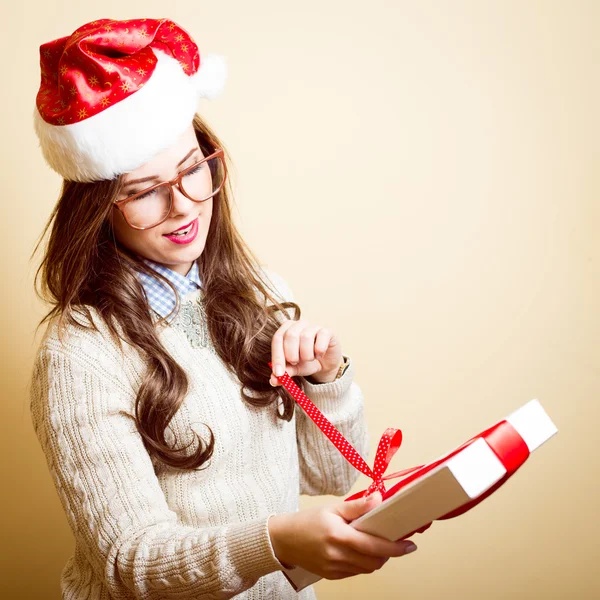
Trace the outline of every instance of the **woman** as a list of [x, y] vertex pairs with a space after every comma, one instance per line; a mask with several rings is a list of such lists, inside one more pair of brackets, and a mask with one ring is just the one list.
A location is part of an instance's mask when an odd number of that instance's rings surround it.
[[236, 230], [231, 218], [226, 155], [222, 143], [196, 113], [197, 98], [217, 96], [227, 76], [222, 57], [201, 57], [189, 34], [170, 19], [101, 20], [83, 25], [70, 35], [40, 46], [42, 80], [33, 119], [45, 159], [63, 178], [62, 193], [43, 233], [50, 231], [47, 248], [38, 272], [42, 283], [40, 295], [53, 304], [32, 372], [31, 411], [34, 427], [75, 539], [75, 551], [61, 573], [63, 598], [315, 598], [312, 586], [296, 594], [281, 570], [298, 565], [330, 580], [378, 570], [389, 557], [405, 554], [409, 541], [395, 543], [354, 530], [348, 523], [382, 501], [380, 496], [298, 511], [299, 494], [347, 494], [359, 474], [300, 409], [276, 378], [285, 370], [364, 457], [369, 449], [361, 391], [353, 379], [355, 367], [332, 330], [305, 321], [284, 278], [259, 264]]

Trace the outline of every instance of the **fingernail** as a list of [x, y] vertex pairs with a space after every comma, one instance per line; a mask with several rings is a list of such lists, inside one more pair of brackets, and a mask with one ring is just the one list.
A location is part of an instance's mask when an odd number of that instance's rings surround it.
[[413, 552], [417, 550], [417, 546], [413, 543], [409, 543], [405, 548], [405, 552], [403, 553], [407, 554]]
[[284, 373], [284, 369], [282, 365], [278, 364], [277, 363], [274, 367], [273, 371], [276, 376], [282, 376]]

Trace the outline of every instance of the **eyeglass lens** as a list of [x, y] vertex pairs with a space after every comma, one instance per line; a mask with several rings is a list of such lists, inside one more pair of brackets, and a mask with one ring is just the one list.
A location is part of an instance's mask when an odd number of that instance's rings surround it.
[[[170, 190], [168, 185], [161, 185], [127, 202], [124, 206], [125, 215], [129, 223], [137, 227], [150, 227], [159, 223], [169, 215], [171, 207]], [[224, 170], [221, 157], [217, 156], [195, 166], [182, 177], [180, 187], [186, 194], [196, 201], [200, 202], [208, 199], [215, 194], [222, 184]]]

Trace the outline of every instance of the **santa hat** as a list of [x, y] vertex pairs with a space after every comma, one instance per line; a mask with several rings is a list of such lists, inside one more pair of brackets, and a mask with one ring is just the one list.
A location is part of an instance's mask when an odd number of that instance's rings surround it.
[[100, 19], [81, 26], [70, 35], [40, 45], [41, 82], [34, 112], [34, 126], [45, 159], [51, 168], [68, 180], [87, 182], [112, 178], [135, 169], [175, 142], [191, 123], [196, 111], [199, 98], [215, 98], [221, 91], [228, 75], [224, 57], [212, 54], [200, 57], [197, 45], [184, 29], [169, 19], [136, 19], [126, 20]]

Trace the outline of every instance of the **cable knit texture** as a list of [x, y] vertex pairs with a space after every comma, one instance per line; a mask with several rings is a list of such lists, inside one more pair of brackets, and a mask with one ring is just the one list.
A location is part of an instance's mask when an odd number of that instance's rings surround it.
[[[193, 440], [192, 430], [207, 440], [207, 423], [215, 433], [215, 452], [201, 471], [184, 471], [165, 466], [147, 453], [133, 420], [135, 399], [146, 367], [137, 351], [127, 344], [122, 350], [113, 343], [95, 310], [91, 313], [101, 333], [73, 327], [62, 345], [58, 338], [55, 321], [49, 324], [34, 362], [30, 391], [30, 406], [33, 425], [74, 538], [76, 548], [62, 570], [60, 581], [63, 600], [139, 599], [150, 600], [187, 599], [316, 599], [312, 586], [296, 594], [282, 573], [268, 534], [268, 519], [271, 514], [298, 511], [299, 494], [347, 494], [359, 474], [298, 406], [290, 423], [275, 417], [273, 406], [258, 409], [242, 401], [239, 380], [218, 357], [206, 333], [202, 310], [196, 310], [190, 319], [190, 307], [201, 308], [202, 289], [183, 296], [184, 311], [171, 323], [158, 330], [164, 345], [189, 375], [190, 388], [183, 404], [167, 428], [166, 440], [184, 445]], [[369, 441], [364, 418], [362, 393], [355, 381], [353, 358], [340, 380], [321, 384], [305, 383], [305, 392], [366, 459]], [[283, 277], [263, 267], [263, 271], [284, 301], [294, 298]]]

